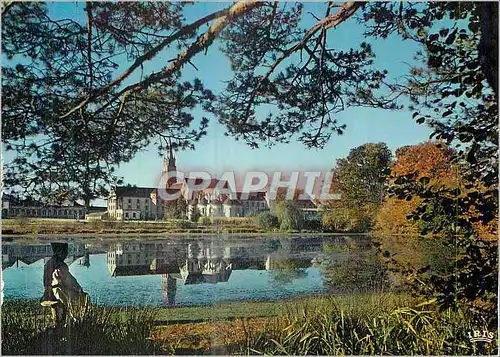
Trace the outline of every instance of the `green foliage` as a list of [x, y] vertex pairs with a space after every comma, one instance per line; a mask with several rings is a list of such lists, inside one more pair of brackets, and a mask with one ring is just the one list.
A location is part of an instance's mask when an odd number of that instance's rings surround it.
[[[82, 11], [69, 19], [53, 18], [45, 3], [14, 3], [2, 14], [2, 22], [7, 26], [2, 28], [2, 49], [6, 59], [2, 67], [2, 85], [4, 97], [2, 103], [2, 140], [7, 151], [16, 151], [16, 158], [6, 165], [5, 182], [8, 187], [20, 186], [25, 194], [32, 194], [38, 197], [56, 197], [63, 193], [69, 199], [84, 199], [87, 206], [92, 198], [107, 196], [109, 185], [122, 181], [115, 173], [117, 165], [130, 160], [142, 149], [154, 143], [162, 152], [167, 138], [175, 137], [175, 147], [189, 148], [204, 134], [208, 119], [203, 118], [195, 123], [191, 111], [196, 105], [204, 106], [205, 99], [213, 99], [212, 93], [204, 88], [200, 80], [181, 82], [178, 75], [173, 75], [161, 85], [153, 84], [143, 91], [134, 95], [134, 101], [123, 101], [121, 106], [117, 106], [120, 100], [116, 89], [100, 91], [116, 74], [123, 58], [129, 65], [160, 44], [163, 31], [175, 31], [182, 25], [181, 4], [161, 3], [138, 4], [134, 5], [89, 3], [85, 6], [61, 10], [68, 13]], [[87, 104], [78, 109], [74, 108], [85, 96]], [[89, 99], [105, 92], [105, 96], [96, 101]], [[117, 27], [121, 29], [122, 35], [116, 32]], [[22, 25], [17, 19], [24, 18]], [[129, 21], [131, 15], [135, 21]]]
[[[496, 241], [489, 241], [479, 238], [474, 230], [473, 223], [476, 219], [489, 221], [488, 215], [494, 216], [492, 212], [482, 214], [477, 217], [470, 217], [469, 212], [477, 201], [469, 195], [462, 195], [455, 189], [441, 188], [434, 188], [422, 182], [415, 182], [407, 177], [398, 179], [394, 192], [402, 197], [410, 195], [417, 195], [422, 198], [423, 204], [416, 209], [411, 218], [422, 223], [421, 226], [431, 232], [443, 234], [443, 245], [455, 250], [455, 254], [450, 264], [454, 268], [447, 272], [430, 272], [424, 267], [414, 269], [407, 267], [400, 267], [406, 275], [413, 276], [415, 280], [414, 287], [420, 294], [437, 297], [443, 308], [451, 308], [458, 309], [460, 305], [465, 304], [472, 312], [476, 313], [475, 318], [481, 321], [485, 320], [488, 325], [496, 325], [497, 317], [498, 261], [498, 246]], [[496, 197], [485, 195], [482, 199], [482, 205], [496, 205]], [[434, 216], [434, 211], [441, 214]], [[473, 193], [475, 195], [479, 195], [478, 191]], [[391, 258], [392, 263], [396, 261]]]
[[322, 223], [321, 219], [317, 218], [314, 218], [306, 217], [304, 221], [303, 228], [304, 230], [317, 232], [322, 231]]
[[196, 225], [192, 222], [188, 220], [183, 219], [181, 220], [176, 220], [172, 223], [174, 223], [174, 227], [180, 229], [187, 229], [196, 228]]
[[365, 204], [354, 207], [345, 206], [343, 202], [338, 203], [330, 203], [323, 213], [322, 222], [322, 226], [326, 231], [341, 232], [355, 232], [359, 233], [364, 232], [368, 232], [371, 230], [375, 216], [377, 212], [378, 206], [374, 204]]
[[415, 111], [413, 118], [420, 124], [426, 123], [434, 129], [431, 136], [455, 147], [456, 155], [455, 162], [460, 165], [466, 188], [470, 189], [480, 185], [484, 189], [461, 193], [456, 189], [431, 187], [426, 180], [417, 181], [412, 177], [401, 177], [396, 181], [395, 194], [402, 199], [421, 198], [423, 202], [412, 215], [412, 219], [418, 222], [425, 233], [432, 233], [444, 236], [444, 244], [458, 251], [452, 262], [453, 271], [443, 274], [431, 274], [424, 268], [420, 269], [402, 268], [404, 274], [414, 277], [415, 285], [423, 294], [436, 296], [442, 307], [458, 309], [460, 305], [466, 305], [475, 315], [478, 320], [485, 319], [487, 324], [496, 325], [497, 316], [498, 262], [498, 243], [487, 241], [474, 230], [474, 223], [486, 225], [497, 220], [498, 200], [498, 3], [485, 3], [475, 2], [463, 3], [443, 2], [430, 4], [421, 8], [406, 12], [391, 4], [369, 6], [365, 16], [369, 30], [367, 34], [385, 37], [396, 32], [423, 44], [425, 49], [417, 53], [422, 68], [413, 68], [405, 89], [410, 95]]
[[304, 219], [302, 211], [298, 208], [294, 202], [295, 201], [285, 200], [276, 204], [275, 210], [277, 219], [279, 223], [279, 228], [283, 231], [300, 230], [304, 227]]
[[392, 158], [392, 154], [385, 143], [367, 143], [350, 150], [347, 158], [338, 159], [335, 168], [333, 169], [334, 179], [333, 183], [335, 188], [339, 190], [342, 196], [341, 200], [346, 207], [354, 207], [370, 203], [376, 204], [380, 204], [384, 198], [386, 182], [388, 176], [390, 172], [389, 168]]
[[181, 196], [178, 199], [170, 201], [165, 202], [163, 206], [165, 215], [166, 218], [175, 219], [185, 219], [187, 212], [187, 203], [185, 199]]
[[279, 226], [278, 218], [270, 212], [261, 212], [254, 217], [255, 222], [258, 227], [267, 230], [273, 230], [280, 227]]
[[212, 223], [212, 221], [210, 217], [202, 216], [198, 218], [198, 224], [200, 224], [206, 226], [211, 225]]

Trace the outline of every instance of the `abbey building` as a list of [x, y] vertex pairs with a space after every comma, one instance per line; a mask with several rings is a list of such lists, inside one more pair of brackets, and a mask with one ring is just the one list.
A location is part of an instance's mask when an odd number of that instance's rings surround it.
[[[226, 193], [220, 192], [218, 188], [227, 188], [227, 182], [222, 182], [213, 178], [204, 190], [192, 192], [187, 196], [188, 189], [187, 178], [177, 182], [174, 177], [167, 182], [167, 190], [169, 194], [180, 193], [180, 198], [175, 201], [165, 201], [161, 198], [157, 187], [117, 186], [113, 188], [107, 202], [107, 218], [114, 220], [158, 220], [169, 218], [173, 209], [177, 212], [182, 211], [182, 215], [189, 219], [200, 217], [243, 217], [269, 210], [270, 204], [270, 199], [267, 191], [252, 192], [245, 197], [241, 192], [237, 192], [231, 197]], [[171, 146], [163, 159], [163, 173], [177, 171], [176, 160]], [[308, 203], [297, 202], [305, 213], [317, 214], [317, 208], [313, 200], [304, 200]], [[184, 198], [190, 196], [189, 201]]]

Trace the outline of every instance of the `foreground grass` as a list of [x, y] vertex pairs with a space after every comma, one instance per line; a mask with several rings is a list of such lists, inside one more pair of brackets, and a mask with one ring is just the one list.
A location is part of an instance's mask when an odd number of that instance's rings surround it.
[[464, 312], [440, 311], [431, 303], [417, 303], [412, 300], [399, 307], [395, 306], [397, 299], [364, 296], [360, 298], [328, 297], [313, 301], [299, 301], [288, 304], [284, 315], [271, 317], [243, 318], [224, 323], [220, 322], [163, 326], [156, 329], [152, 338], [163, 347], [164, 353], [217, 354], [315, 355], [460, 355], [497, 354], [496, 342], [477, 344], [469, 341], [468, 333], [478, 328], [471, 323], [468, 315]]
[[94, 307], [91, 314], [85, 321], [59, 333], [45, 329], [48, 319], [34, 302], [22, 301], [7, 302], [2, 309], [2, 354], [243, 354], [296, 355], [309, 354], [332, 355], [378, 355], [382, 354], [401, 355], [454, 355], [495, 354], [497, 350], [496, 342], [479, 344], [470, 342], [467, 334], [479, 327], [472, 324], [466, 312], [441, 311], [431, 302], [421, 302], [400, 294], [362, 294], [345, 296], [315, 296], [287, 301], [271, 302], [234, 302], [201, 307], [148, 309], [140, 308], [110, 308]]
[[160, 350], [157, 344], [150, 339], [154, 326], [155, 309], [142, 309], [141, 311], [124, 309], [112, 309], [93, 306], [85, 320], [75, 323], [69, 327], [61, 329], [53, 329], [49, 327], [50, 323], [48, 311], [31, 301], [6, 301], [2, 307], [2, 355], [109, 355], [117, 354], [121, 355], [157, 354]]

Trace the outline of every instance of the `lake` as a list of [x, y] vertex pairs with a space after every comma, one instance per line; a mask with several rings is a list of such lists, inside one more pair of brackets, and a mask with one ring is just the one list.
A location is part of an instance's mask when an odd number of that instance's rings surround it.
[[[366, 236], [306, 236], [249, 237], [211, 236], [207, 237], [180, 237], [160, 239], [147, 239], [139, 237], [128, 237], [124, 239], [70, 239], [67, 263], [71, 272], [94, 302], [110, 306], [194, 306], [226, 301], [275, 300], [328, 292], [343, 292], [356, 293], [373, 287], [373, 281], [377, 274], [377, 257]], [[2, 271], [4, 299], [23, 298], [40, 298], [44, 292], [42, 279], [44, 264], [51, 255], [50, 239], [26, 244], [2, 243]]]

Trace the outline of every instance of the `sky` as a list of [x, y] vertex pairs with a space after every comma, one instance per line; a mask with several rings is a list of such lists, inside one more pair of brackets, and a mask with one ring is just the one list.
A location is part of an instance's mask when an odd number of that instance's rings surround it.
[[[206, 115], [210, 120], [208, 134], [197, 143], [195, 151], [184, 151], [176, 153], [178, 169], [188, 171], [195, 169], [204, 169], [211, 172], [261, 170], [274, 170], [303, 171], [309, 169], [330, 170], [338, 158], [346, 157], [351, 149], [368, 142], [385, 142], [392, 151], [401, 146], [415, 144], [428, 140], [431, 130], [412, 121], [412, 112], [407, 110], [395, 111], [358, 107], [348, 109], [338, 115], [339, 121], [348, 125], [344, 135], [340, 136], [334, 134], [328, 144], [322, 149], [307, 149], [302, 143], [293, 141], [288, 144], [278, 144], [270, 148], [251, 149], [244, 143], [223, 135], [225, 131], [213, 115], [195, 111], [195, 116]], [[201, 77], [206, 87], [216, 92], [224, 88], [224, 81], [229, 80], [232, 75], [227, 57], [214, 44], [206, 54], [198, 55], [193, 61], [198, 71], [187, 65], [183, 72], [185, 78]], [[417, 47], [412, 43], [395, 38], [386, 40], [370, 41], [376, 54], [375, 65], [386, 68], [393, 74], [398, 76], [407, 72]], [[120, 166], [117, 172], [125, 178], [125, 182], [142, 186], [150, 185], [156, 179], [162, 163], [155, 146], [151, 146], [148, 150], [138, 153], [135, 159]], [[358, 44], [364, 40], [359, 26], [353, 19], [335, 29], [330, 30], [329, 41], [335, 41], [335, 47], [350, 48], [354, 42]], [[187, 13], [188, 20], [200, 15], [225, 7], [228, 3], [196, 3]], [[313, 11], [317, 13], [323, 13], [325, 5], [321, 3], [307, 3], [303, 12]], [[313, 25], [312, 16], [305, 14], [306, 24]], [[157, 64], [161, 67], [161, 59], [155, 59], [152, 68]]]
[[[393, 152], [400, 146], [416, 144], [428, 140], [431, 130], [415, 123], [409, 110], [393, 111], [360, 107], [349, 108], [337, 116], [339, 122], [348, 125], [343, 136], [333, 135], [324, 149], [307, 149], [302, 143], [293, 141], [288, 144], [278, 144], [270, 148], [263, 147], [253, 150], [245, 144], [223, 135], [224, 129], [213, 115], [194, 109], [193, 114], [195, 118], [209, 117], [208, 133], [196, 145], [196, 150], [177, 152], [177, 168], [183, 171], [202, 170], [210, 172], [262, 170], [304, 171], [311, 169], [327, 171], [334, 166], [336, 159], [347, 156], [351, 149], [368, 142], [385, 142]], [[188, 65], [184, 67], [182, 74], [183, 79], [201, 78], [205, 86], [217, 94], [224, 88], [224, 82], [232, 77], [229, 61], [219, 49], [219, 45], [216, 41], [205, 54], [198, 54], [192, 61], [198, 70]], [[391, 76], [398, 77], [408, 72], [410, 64], [414, 63], [413, 56], [417, 48], [414, 43], [396, 38], [391, 38], [384, 40], [369, 40], [376, 55], [374, 66], [380, 69], [386, 68]], [[120, 164], [116, 173], [123, 177], [125, 183], [140, 186], [152, 187], [156, 184], [162, 168], [162, 160], [154, 144], [138, 153], [130, 162]], [[329, 30], [328, 40], [338, 48], [349, 49], [365, 40], [362, 34], [362, 26], [358, 25], [355, 19], [351, 19], [337, 28]], [[56, 16], [82, 19], [84, 3], [54, 3], [49, 5], [50, 12]], [[228, 6], [230, 3], [205, 2], [188, 6], [186, 12], [187, 21]], [[165, 52], [144, 65], [144, 74], [152, 70], [160, 70], [176, 54]], [[315, 22], [314, 18], [307, 12], [324, 13], [325, 3], [305, 3], [303, 24], [310, 28]], [[141, 73], [136, 73], [130, 79], [136, 79]], [[97, 200], [96, 204], [103, 204], [103, 200]], [[10, 160], [7, 154], [5, 160]], [[125, 61], [121, 65], [126, 66]]]

